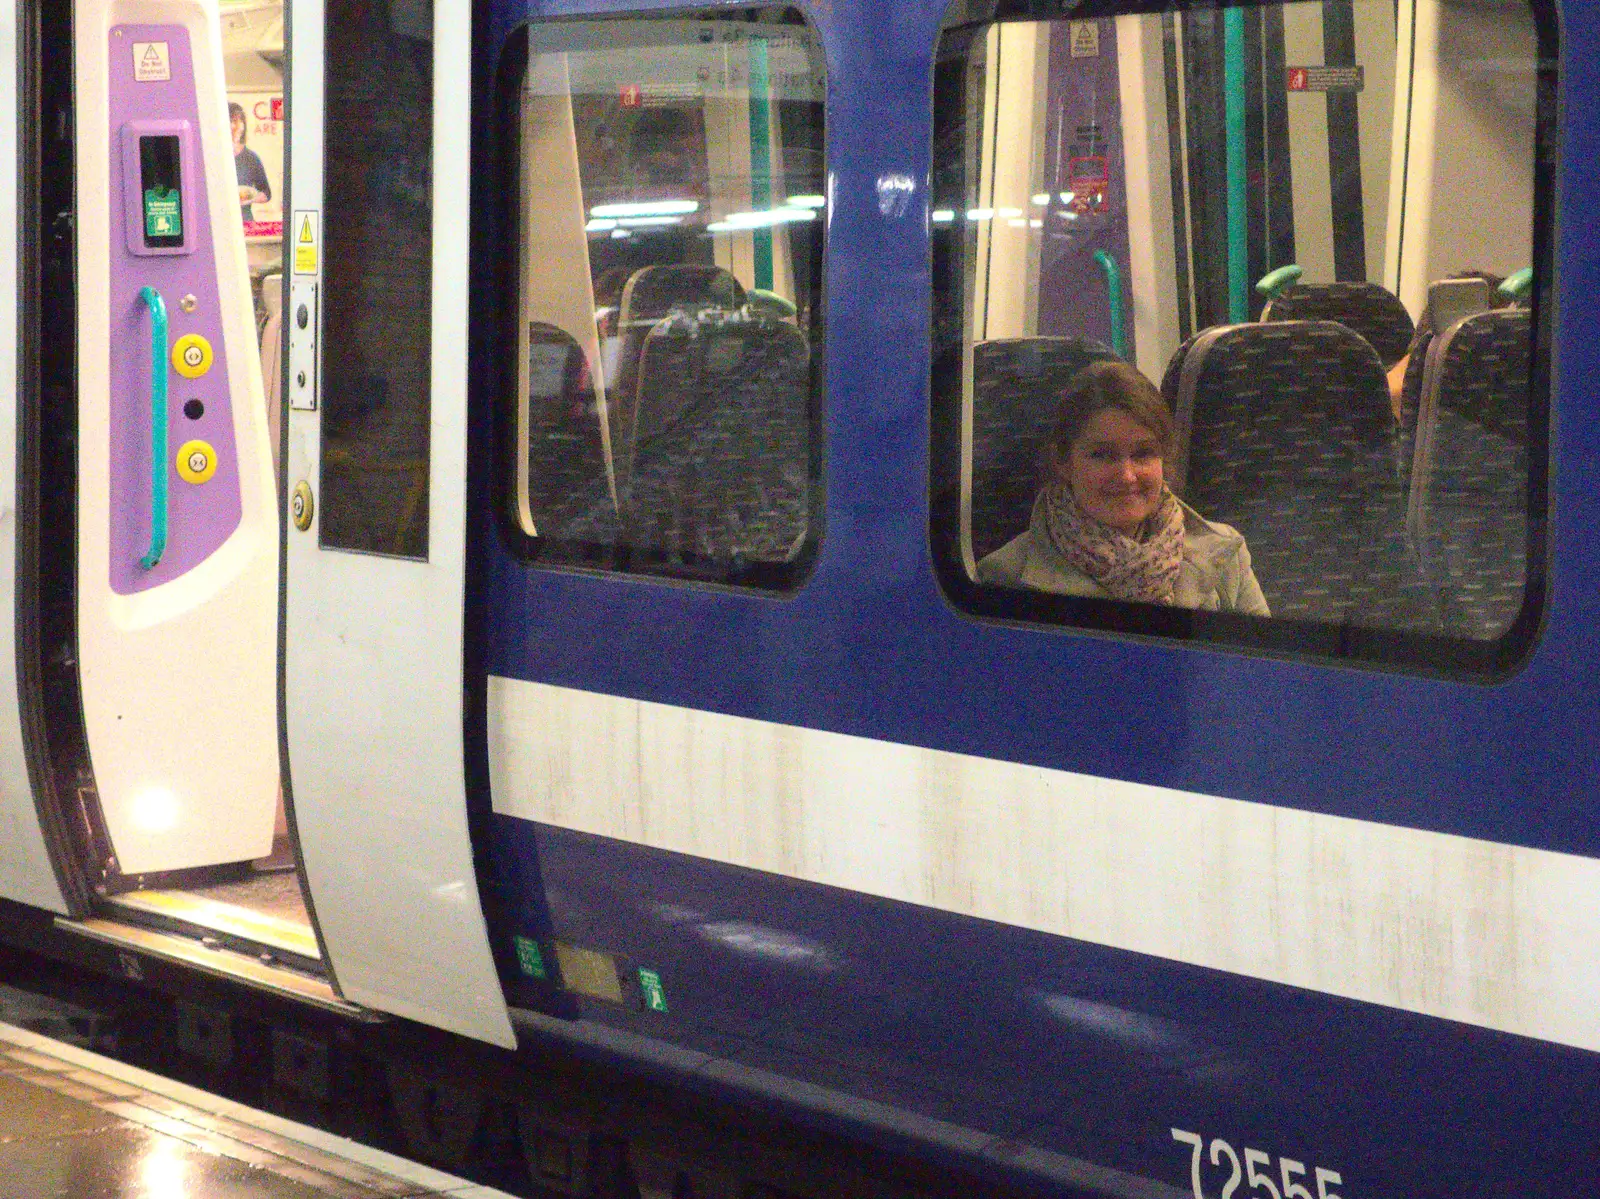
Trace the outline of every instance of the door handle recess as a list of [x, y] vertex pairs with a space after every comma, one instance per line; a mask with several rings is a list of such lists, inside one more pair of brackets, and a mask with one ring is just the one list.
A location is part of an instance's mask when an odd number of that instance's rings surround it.
[[151, 428], [152, 440], [152, 499], [150, 550], [139, 561], [145, 570], [153, 569], [160, 561], [166, 547], [168, 531], [168, 319], [165, 303], [159, 292], [146, 285], [139, 293], [150, 311], [152, 332]]

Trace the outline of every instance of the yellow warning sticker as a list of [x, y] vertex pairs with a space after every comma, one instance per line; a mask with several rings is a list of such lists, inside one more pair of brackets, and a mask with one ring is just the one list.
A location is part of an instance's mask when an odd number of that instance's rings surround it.
[[316, 275], [319, 268], [320, 231], [320, 214], [315, 210], [295, 210], [292, 223], [294, 255], [294, 274], [299, 275]]
[[169, 43], [164, 42], [136, 42], [132, 43], [133, 63], [136, 82], [156, 82], [169, 81], [171, 77], [169, 49]]

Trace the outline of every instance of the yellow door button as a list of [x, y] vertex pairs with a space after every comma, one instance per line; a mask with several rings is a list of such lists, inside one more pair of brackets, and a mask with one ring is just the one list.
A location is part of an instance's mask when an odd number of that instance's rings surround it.
[[210, 444], [202, 440], [192, 440], [185, 443], [179, 448], [176, 459], [176, 469], [181, 479], [191, 484], [202, 484], [208, 481], [215, 472], [217, 464], [216, 452]]
[[295, 527], [302, 532], [309, 530], [314, 517], [314, 500], [308, 482], [302, 480], [296, 484], [291, 497], [291, 515]]
[[187, 334], [177, 340], [172, 349], [171, 358], [173, 367], [180, 376], [191, 379], [199, 378], [208, 372], [213, 362], [213, 350], [208, 340], [197, 334]]

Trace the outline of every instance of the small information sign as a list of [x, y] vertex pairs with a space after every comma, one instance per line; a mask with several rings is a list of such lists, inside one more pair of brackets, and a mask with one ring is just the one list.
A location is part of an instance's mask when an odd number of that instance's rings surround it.
[[145, 233], [148, 238], [170, 238], [182, 236], [180, 193], [174, 189], [157, 187], [146, 190], [143, 195], [144, 207]]
[[1364, 66], [1296, 66], [1286, 68], [1286, 83], [1288, 92], [1346, 92], [1361, 93], [1364, 88]]

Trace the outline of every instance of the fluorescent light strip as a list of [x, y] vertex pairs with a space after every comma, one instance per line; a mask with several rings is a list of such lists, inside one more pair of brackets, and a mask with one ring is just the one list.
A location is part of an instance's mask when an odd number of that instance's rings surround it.
[[596, 205], [591, 210], [591, 216], [597, 218], [627, 218], [688, 215], [698, 211], [700, 206], [697, 200], [667, 200]]
[[804, 222], [816, 219], [816, 213], [812, 210], [793, 208], [779, 208], [758, 212], [742, 212], [729, 214], [725, 219], [708, 224], [706, 228], [712, 232], [724, 232], [748, 230], [782, 224]]

